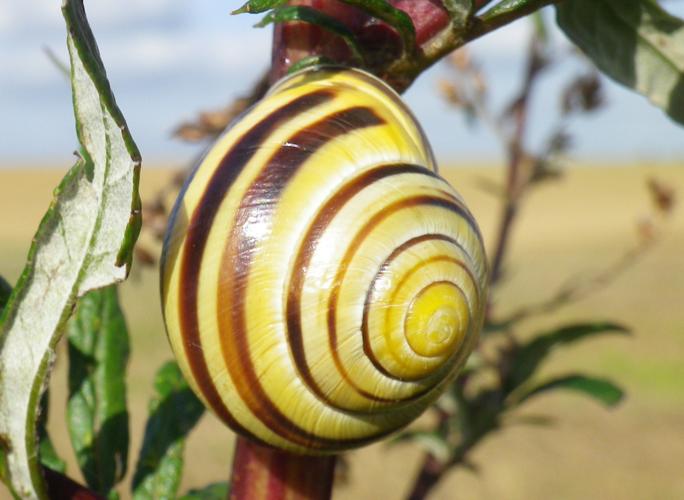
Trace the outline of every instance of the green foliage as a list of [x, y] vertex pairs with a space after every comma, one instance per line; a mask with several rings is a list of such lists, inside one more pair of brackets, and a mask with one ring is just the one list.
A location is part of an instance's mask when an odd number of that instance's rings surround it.
[[47, 425], [49, 402], [49, 391], [46, 391], [41, 399], [38, 422], [37, 423], [37, 431], [39, 442], [39, 454], [41, 463], [45, 466], [57, 472], [64, 473], [66, 469], [66, 464], [63, 459], [59, 457], [47, 432], [46, 425]]
[[415, 29], [411, 18], [403, 11], [394, 7], [385, 0], [341, 0], [345, 3], [360, 8], [368, 14], [377, 19], [383, 21], [397, 30], [401, 37], [406, 51], [413, 51], [415, 44]]
[[574, 374], [555, 378], [535, 386], [523, 394], [518, 401], [519, 404], [537, 395], [558, 389], [562, 389], [575, 391], [594, 399], [608, 407], [612, 407], [618, 404], [622, 400], [624, 393], [617, 385], [610, 381], [605, 379], [583, 375], [579, 375]]
[[448, 12], [452, 21], [453, 26], [458, 29], [463, 29], [474, 13], [475, 3], [473, 0], [443, 0], [443, 5]]
[[41, 398], [54, 357], [54, 347], [77, 298], [92, 289], [125, 279], [132, 255], [132, 247], [140, 228], [140, 200], [137, 192], [140, 156], [111, 92], [93, 36], [86, 20], [82, 0], [64, 0], [62, 10], [68, 29], [67, 43], [71, 62], [71, 77], [77, 133], [81, 144], [81, 157], [55, 190], [55, 199], [42, 220], [32, 244], [25, 268], [2, 313], [0, 372], [3, 388], [0, 392], [0, 405], [4, 412], [0, 425], [0, 432], [4, 439], [6, 476], [15, 495], [27, 498], [43, 497], [45, 491], [38, 458], [38, 438], [36, 425]]
[[234, 16], [235, 14], [250, 13], [255, 14], [262, 13], [279, 6], [285, 4], [287, 0], [250, 0], [241, 7], [231, 12]]
[[69, 380], [69, 397], [67, 405], [67, 420], [71, 439], [78, 463], [88, 486], [105, 496], [125, 476], [128, 459], [129, 433], [128, 414], [126, 403], [126, 369], [129, 353], [129, 339], [124, 317], [119, 305], [117, 286], [111, 286], [85, 294], [80, 300], [75, 314], [68, 324]]
[[[155, 393], [149, 405], [149, 417], [146, 425], [144, 439], [132, 484], [133, 498], [137, 500], [174, 498], [181, 480], [185, 439], [204, 412], [204, 406], [196, 397], [185, 381], [175, 362], [167, 362], [158, 371], [155, 377]], [[205, 497], [197, 493], [190, 498], [215, 498], [208, 494], [217, 491], [218, 485], [207, 492]]]
[[619, 324], [611, 323], [586, 323], [581, 324], [565, 326], [553, 331], [536, 336], [527, 343], [515, 348], [515, 352], [510, 355], [509, 366], [505, 386], [506, 390], [510, 392], [525, 382], [534, 374], [541, 364], [554, 349], [563, 345], [573, 343], [588, 337], [611, 333], [618, 334], [627, 334], [628, 330]]
[[487, 17], [490, 17], [508, 14], [514, 12], [519, 9], [523, 6], [530, 3], [535, 0], [502, 0], [494, 5], [487, 13]]
[[[400, 434], [392, 443], [412, 442], [420, 446], [446, 470], [455, 466], [475, 467], [468, 460], [469, 452], [487, 436], [514, 420], [511, 416], [522, 404], [537, 396], [559, 390], [569, 390], [593, 399], [609, 407], [617, 405], [624, 396], [623, 391], [611, 381], [583, 374], [564, 375], [533, 385], [525, 382], [534, 378], [542, 364], [556, 348], [607, 333], [628, 333], [625, 328], [617, 324], [601, 322], [566, 326], [535, 336], [524, 344], [513, 343], [506, 348], [499, 349], [497, 359], [487, 363], [479, 359], [457, 380], [437, 404], [439, 422], [434, 427], [426, 429], [410, 429]], [[493, 370], [496, 375], [497, 383], [483, 385], [479, 380], [488, 378]], [[549, 423], [549, 418], [537, 418], [528, 423]], [[485, 343], [493, 338], [485, 337]]]
[[288, 74], [292, 74], [304, 69], [308, 67], [313, 67], [334, 63], [330, 59], [324, 56], [315, 55], [304, 58], [291, 65], [288, 70]]
[[[287, 2], [284, 0], [250, 0], [231, 14], [250, 13], [255, 14], [273, 10], [256, 26], [264, 26], [273, 22], [302, 21], [318, 25], [343, 37], [347, 42], [353, 44], [352, 50], [358, 50], [352, 35], [345, 26], [328, 16], [322, 16], [306, 11], [316, 10], [305, 7], [292, 7], [284, 10], [280, 7]], [[406, 50], [413, 50], [415, 43], [415, 29], [409, 16], [401, 10], [394, 7], [385, 0], [341, 0], [345, 3], [358, 8], [393, 27], [401, 35]]]
[[11, 285], [0, 275], [0, 317], [2, 317], [2, 311], [8, 301], [12, 291]]
[[568, 37], [584, 51], [603, 72], [620, 83], [644, 95], [680, 124], [684, 124], [684, 21], [668, 13], [652, 0], [565, 0], [557, 6], [557, 21]]
[[302, 6], [282, 6], [269, 11], [260, 22], [255, 25], [255, 27], [264, 27], [274, 23], [279, 23], [295, 21], [301, 21], [315, 25], [338, 35], [345, 41], [351, 52], [353, 57], [359, 64], [363, 65], [363, 57], [361, 54], [360, 48], [353, 33], [342, 23], [336, 19], [310, 7]]
[[187, 493], [178, 499], [180, 500], [223, 500], [229, 497], [230, 487], [227, 482], [212, 483], [204, 488], [191, 490]]

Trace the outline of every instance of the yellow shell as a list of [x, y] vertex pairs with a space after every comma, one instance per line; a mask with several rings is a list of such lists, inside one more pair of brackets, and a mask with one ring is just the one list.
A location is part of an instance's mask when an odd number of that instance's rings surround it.
[[180, 366], [194, 391], [217, 416], [238, 432], [263, 443], [301, 453], [329, 453], [361, 445], [388, 434], [412, 421], [439, 396], [472, 350], [481, 327], [486, 288], [486, 259], [477, 225], [458, 194], [437, 174], [433, 154], [419, 125], [395, 92], [375, 77], [358, 70], [326, 67], [306, 70], [281, 81], [218, 140], [201, 161], [180, 194], [170, 220], [161, 266], [162, 300], [168, 336]]

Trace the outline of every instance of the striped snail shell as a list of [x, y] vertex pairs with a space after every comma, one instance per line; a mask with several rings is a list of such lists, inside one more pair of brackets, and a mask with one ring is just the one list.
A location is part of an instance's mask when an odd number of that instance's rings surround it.
[[457, 192], [437, 174], [432, 152], [418, 123], [392, 88], [370, 74], [352, 69], [317, 67], [286, 77], [227, 131], [205, 155], [181, 191], [170, 220], [161, 265], [162, 301], [168, 336], [180, 366], [194, 391], [219, 418], [239, 433], [266, 444], [300, 453], [323, 454], [360, 446], [401, 428], [421, 414], [450, 382], [474, 346], [481, 326], [486, 289], [486, 260], [478, 227]]

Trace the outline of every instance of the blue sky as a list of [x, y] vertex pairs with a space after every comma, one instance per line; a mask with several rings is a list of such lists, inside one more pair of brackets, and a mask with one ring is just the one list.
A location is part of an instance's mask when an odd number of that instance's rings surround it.
[[[229, 11], [242, 2], [233, 0], [117, 0], [86, 0], [86, 6], [118, 101], [147, 163], [170, 162], [178, 166], [198, 153], [200, 147], [181, 143], [170, 138], [170, 132], [179, 121], [192, 118], [198, 110], [220, 107], [245, 90], [269, 63], [270, 31], [251, 28], [258, 18], [249, 15], [229, 16]], [[72, 162], [75, 138], [68, 83], [45, 55], [45, 46], [66, 61], [65, 36], [59, 0], [0, 0], [0, 167], [17, 166], [40, 163], [66, 167]], [[609, 82], [605, 83], [609, 109], [590, 117], [576, 119], [570, 126], [575, 138], [572, 157], [586, 161], [674, 161], [684, 159], [684, 131], [642, 98]], [[467, 127], [462, 116], [444, 104], [436, 91], [437, 80], [449, 73], [442, 64], [423, 74], [405, 96], [425, 128], [440, 161], [492, 162], [500, 158], [499, 146], [487, 129]], [[523, 20], [485, 37], [469, 46], [489, 79], [493, 101], [500, 104], [518, 90], [522, 57], [525, 52], [529, 23]], [[560, 87], [578, 67], [571, 62], [559, 67], [541, 82], [544, 88], [534, 106], [530, 141], [538, 144], [554, 120]], [[552, 35], [557, 50], [568, 50], [568, 43], [556, 29]], [[684, 16], [683, 2], [669, 2], [671, 12]]]

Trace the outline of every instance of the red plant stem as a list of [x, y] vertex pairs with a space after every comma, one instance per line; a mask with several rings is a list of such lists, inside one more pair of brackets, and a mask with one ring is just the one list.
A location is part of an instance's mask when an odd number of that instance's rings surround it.
[[[402, 48], [401, 38], [397, 32], [386, 24], [373, 18], [361, 10], [337, 0], [292, 0], [290, 4], [312, 7], [335, 18], [347, 26], [359, 43], [366, 59], [364, 64], [371, 70], [384, 67], [400, 56]], [[271, 81], [275, 81], [284, 75], [292, 64], [308, 56], [321, 55], [339, 63], [351, 63], [351, 54], [346, 44], [340, 37], [317, 26], [305, 23], [286, 23], [277, 25], [274, 29], [271, 75]], [[416, 31], [416, 46], [410, 50], [420, 50], [420, 46], [449, 24], [449, 17], [440, 0], [390, 0], [393, 5], [407, 13], [412, 20]]]
[[[348, 60], [351, 55], [344, 41], [339, 37], [317, 26], [306, 23], [278, 23], [274, 29], [271, 71], [271, 82], [281, 78], [292, 64], [311, 55], [321, 55], [340, 62]], [[353, 7], [334, 0], [293, 0], [288, 4], [312, 7], [339, 20], [353, 30], [364, 21], [365, 15]]]
[[238, 437], [233, 464], [230, 500], [323, 500], [331, 498], [335, 462], [336, 456], [302, 456], [256, 444], [242, 437]]

